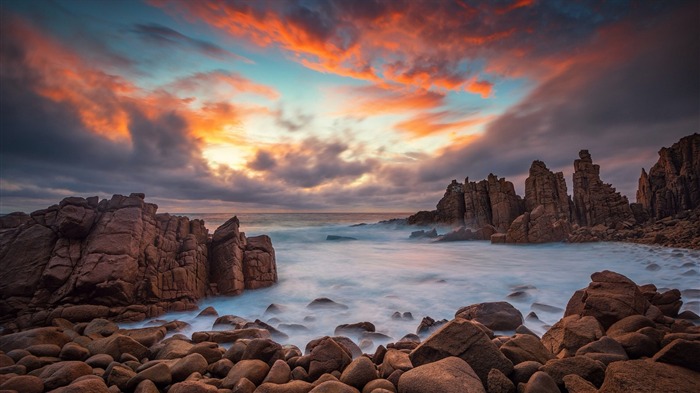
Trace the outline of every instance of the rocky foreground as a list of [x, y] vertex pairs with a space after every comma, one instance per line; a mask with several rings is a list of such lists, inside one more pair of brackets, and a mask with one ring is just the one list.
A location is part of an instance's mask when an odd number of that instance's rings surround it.
[[[533, 161], [526, 180], [524, 198], [516, 194], [514, 184], [492, 174], [477, 183], [466, 178], [464, 184], [453, 180], [434, 210], [418, 212], [407, 219], [408, 224], [423, 225], [446, 225], [460, 228], [439, 238], [444, 241], [465, 240], [489, 240], [493, 243], [522, 243], [620, 241], [700, 249], [700, 134], [696, 133], [683, 138], [672, 146], [660, 149], [658, 162], [651, 167], [649, 173], [642, 169], [635, 203], [631, 203], [611, 186], [600, 179], [600, 166], [593, 163], [591, 153], [582, 149], [573, 164], [573, 197], [568, 194], [563, 172], [554, 173], [540, 160]], [[413, 237], [437, 235], [430, 232], [416, 232]]]
[[[593, 274], [589, 287], [576, 292], [569, 301], [564, 316], [540, 338], [523, 326], [523, 316], [507, 302], [476, 304], [459, 309], [453, 320], [436, 323], [426, 317], [417, 330], [423, 335], [409, 334], [399, 341], [379, 348], [372, 354], [362, 354], [356, 344], [346, 337], [323, 337], [309, 342], [303, 353], [298, 347], [277, 344], [263, 323], [251, 323], [234, 316], [219, 317], [219, 323], [230, 323], [229, 330], [196, 332], [189, 337], [176, 333], [187, 326], [184, 322], [172, 321], [141, 329], [121, 329], [111, 321], [99, 318], [86, 322], [57, 317], [50, 322], [52, 326], [36, 328], [0, 337], [0, 390], [32, 393], [103, 392], [221, 392], [313, 392], [413, 393], [436, 392], [504, 393], [513, 392], [537, 393], [650, 392], [697, 392], [700, 382], [700, 326], [696, 326], [699, 316], [690, 310], [679, 313], [682, 303], [678, 289], [660, 293], [651, 284], [640, 286], [620, 274], [604, 271]], [[342, 331], [371, 329], [371, 323], [364, 322], [338, 327]], [[514, 335], [494, 335], [493, 330], [514, 330]], [[204, 314], [216, 313], [210, 308]]]
[[127, 196], [115, 195], [110, 199], [70, 197], [51, 207], [28, 214], [14, 213], [0, 217], [0, 325], [4, 332], [49, 324], [58, 317], [76, 322], [88, 322], [99, 317], [119, 321], [138, 321], [170, 311], [196, 309], [198, 300], [211, 295], [238, 295], [244, 290], [270, 286], [277, 281], [275, 255], [270, 238], [265, 235], [247, 238], [239, 229], [238, 219], [234, 216], [210, 235], [203, 221], [167, 214], [156, 214], [157, 206], [144, 200], [143, 193]]

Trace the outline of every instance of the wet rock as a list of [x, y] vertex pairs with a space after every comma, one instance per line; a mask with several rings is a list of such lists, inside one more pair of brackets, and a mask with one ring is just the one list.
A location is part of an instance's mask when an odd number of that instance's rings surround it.
[[398, 389], [399, 393], [425, 393], [438, 391], [448, 393], [456, 392], [481, 393], [486, 393], [481, 381], [469, 364], [460, 358], [454, 357], [448, 357], [438, 361], [419, 366], [402, 374], [399, 380]]
[[344, 310], [348, 309], [348, 306], [336, 302], [330, 299], [326, 298], [318, 298], [315, 299], [307, 305], [307, 308], [312, 309], [329, 309]]
[[243, 339], [270, 338], [270, 332], [264, 329], [252, 328], [242, 329], [230, 331], [220, 331], [196, 332], [192, 334], [192, 341], [196, 343], [204, 342], [206, 341], [218, 343], [228, 343]]
[[513, 366], [511, 361], [507, 359], [489, 339], [481, 329], [469, 320], [459, 318], [449, 322], [420, 344], [410, 355], [410, 359], [414, 367], [419, 366], [452, 356], [456, 356], [467, 362], [485, 384], [490, 369], [495, 368], [507, 375], [512, 371]]
[[357, 238], [344, 236], [332, 235], [327, 235], [326, 240], [329, 241], [351, 241], [358, 240]]
[[242, 360], [253, 359], [261, 360], [271, 366], [278, 360], [284, 358], [284, 353], [281, 345], [269, 339], [254, 339], [249, 341], [241, 357]]
[[213, 325], [215, 327], [223, 325], [227, 325], [236, 327], [237, 326], [245, 324], [247, 321], [244, 319], [240, 317], [233, 315], [223, 315], [225, 316], [221, 316], [216, 319]]
[[358, 335], [364, 332], [375, 332], [375, 325], [370, 322], [357, 322], [359, 323], [345, 324], [339, 325], [335, 328], [334, 335]]
[[326, 381], [319, 384], [308, 393], [359, 393], [358, 390], [341, 382], [337, 381]]
[[362, 393], [369, 393], [376, 392], [376, 390], [382, 389], [391, 393], [396, 393], [396, 388], [394, 384], [389, 381], [385, 379], [376, 379], [368, 382], [365, 386], [362, 391]]
[[219, 315], [215, 308], [211, 306], [207, 307], [198, 314], [197, 317], [209, 316], [213, 316], [218, 317]]
[[474, 320], [479, 322], [488, 328], [494, 330], [514, 330], [523, 323], [523, 318], [521, 313], [508, 302], [490, 302], [476, 304], [461, 308], [455, 313], [455, 318], [461, 318], [469, 320]]
[[416, 330], [416, 334], [420, 335], [421, 334], [429, 333], [436, 330], [441, 326], [448, 322], [448, 321], [444, 319], [439, 321], [435, 321], [432, 317], [426, 316], [421, 321]]
[[616, 322], [626, 317], [633, 315], [644, 315], [649, 307], [649, 303], [639, 290], [636, 284], [623, 275], [605, 270], [607, 271], [597, 272], [591, 275], [592, 281], [586, 289], [583, 302], [584, 304], [582, 316], [594, 316], [601, 324], [606, 329]]

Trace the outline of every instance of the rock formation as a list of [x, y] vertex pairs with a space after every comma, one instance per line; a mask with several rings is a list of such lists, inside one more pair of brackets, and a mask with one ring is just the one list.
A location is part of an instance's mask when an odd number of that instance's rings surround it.
[[437, 210], [436, 221], [442, 223], [453, 225], [463, 225], [465, 210], [465, 205], [463, 185], [455, 180], [452, 180], [443, 197], [437, 204]]
[[659, 152], [659, 161], [652, 166], [648, 174], [643, 168], [639, 181], [639, 186], [636, 197], [638, 203], [655, 219], [659, 219], [676, 214], [684, 210], [689, 210], [700, 207], [700, 134], [696, 133], [682, 139], [668, 148], [664, 147]]
[[237, 218], [233, 218], [223, 225], [210, 237], [203, 221], [156, 213], [157, 205], [144, 202], [144, 194], [132, 194], [128, 197], [117, 195], [98, 203], [98, 198], [66, 198], [58, 204], [30, 214], [14, 213], [0, 218], [0, 322], [12, 321], [18, 327], [40, 324], [57, 318], [81, 313], [83, 321], [103, 316], [119, 320], [138, 320], [170, 310], [180, 310], [195, 307], [195, 302], [209, 294], [238, 294], [245, 288], [258, 288], [271, 285], [277, 280], [274, 250], [268, 237], [262, 236], [248, 239], [240, 232]]
[[619, 193], [609, 184], [603, 183], [600, 177], [600, 166], [592, 163], [591, 156], [587, 150], [580, 150], [579, 155], [580, 159], [574, 160], [573, 188], [574, 216], [575, 220], [579, 225], [592, 227], [597, 225], [614, 226], [627, 222], [632, 224], [636, 222], [629, 205], [627, 198]]
[[505, 240], [498, 236], [492, 239], [492, 243], [536, 243], [559, 242], [567, 240], [571, 229], [569, 221], [565, 218], [557, 219], [557, 215], [546, 212], [543, 205], [539, 205], [531, 212], [526, 212], [514, 220], [511, 225], [506, 234]]
[[571, 216], [573, 203], [567, 192], [566, 183], [562, 172], [552, 173], [546, 166], [544, 162], [535, 159], [532, 164], [529, 171], [529, 175], [525, 182], [525, 203], [527, 211], [532, 212], [537, 206], [542, 205], [546, 214], [552, 215], [557, 218], [571, 220]]
[[465, 179], [464, 192], [465, 207], [464, 220], [465, 225], [474, 228], [480, 228], [486, 225], [493, 225], [498, 231], [503, 232], [507, 230], [514, 219], [524, 212], [524, 204], [521, 197], [516, 194], [513, 184], [504, 178], [500, 178], [490, 173], [486, 180], [478, 182], [470, 182], [468, 178]]

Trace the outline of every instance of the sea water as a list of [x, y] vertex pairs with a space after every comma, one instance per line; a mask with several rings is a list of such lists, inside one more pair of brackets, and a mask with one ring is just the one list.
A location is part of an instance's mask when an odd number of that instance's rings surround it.
[[[673, 288], [681, 289], [685, 308], [700, 314], [700, 251], [620, 243], [606, 243], [522, 245], [492, 245], [489, 241], [435, 242], [430, 239], [408, 239], [411, 232], [423, 228], [379, 221], [409, 215], [393, 214], [239, 214], [241, 229], [248, 237], [266, 233], [271, 237], [276, 254], [279, 282], [268, 288], [246, 291], [238, 296], [221, 296], [201, 300], [200, 309], [212, 306], [222, 315], [236, 315], [251, 321], [259, 319], [277, 327], [282, 324], [302, 325], [304, 329], [280, 328], [290, 338], [275, 340], [283, 344], [294, 344], [303, 349], [310, 340], [332, 334], [338, 325], [366, 321], [372, 322], [378, 331], [392, 339], [375, 338], [365, 352], [372, 352], [375, 346], [398, 340], [408, 333], [414, 333], [422, 318], [428, 315], [436, 320], [451, 319], [460, 307], [482, 302], [508, 301], [525, 315], [533, 311], [538, 318], [526, 318], [525, 325], [539, 335], [562, 317], [564, 308], [574, 291], [588, 286], [591, 273], [608, 269], [623, 274], [639, 284], [653, 283], [662, 291]], [[199, 311], [166, 314], [157, 318], [190, 322], [191, 328], [183, 333], [211, 330], [216, 317], [196, 317]], [[228, 214], [189, 214], [190, 218], [204, 219], [211, 233], [232, 215]], [[322, 296], [349, 307], [343, 310], [333, 309], [318, 310], [306, 308], [310, 302]], [[265, 312], [270, 304], [277, 304], [283, 312], [273, 315]], [[334, 241], [325, 240], [328, 235], [351, 237], [358, 240]], [[410, 312], [413, 318], [393, 319], [394, 312]], [[150, 321], [144, 321], [127, 327], [145, 326]], [[450, 228], [439, 228], [442, 234]]]

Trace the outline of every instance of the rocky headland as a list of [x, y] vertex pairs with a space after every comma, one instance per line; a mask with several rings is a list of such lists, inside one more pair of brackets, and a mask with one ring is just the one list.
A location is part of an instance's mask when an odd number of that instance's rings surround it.
[[156, 214], [157, 206], [144, 200], [143, 193], [128, 196], [116, 195], [109, 199], [70, 197], [51, 207], [28, 214], [14, 213], [0, 217], [0, 321], [4, 332], [49, 324], [58, 318], [78, 322], [89, 322], [98, 318], [120, 321], [139, 321], [171, 311], [196, 309], [198, 300], [210, 295], [238, 295], [245, 289], [254, 289], [273, 285], [277, 280], [275, 254], [270, 238], [265, 235], [247, 238], [239, 229], [239, 220], [234, 216], [210, 235], [203, 221], [167, 214]]
[[[638, 285], [624, 276], [609, 270], [592, 274], [590, 285], [573, 294], [561, 319], [539, 337], [523, 325], [523, 315], [507, 302], [473, 304], [456, 310], [454, 320], [437, 322], [428, 317], [423, 318], [414, 333], [410, 332], [398, 341], [379, 347], [372, 353], [363, 353], [355, 342], [345, 335], [374, 334], [374, 324], [365, 321], [336, 327], [336, 336], [319, 338], [308, 343], [304, 349], [289, 345], [281, 345], [274, 340], [274, 329], [258, 321], [250, 322], [233, 315], [220, 316], [213, 325], [226, 329], [195, 332], [188, 336], [178, 333], [188, 325], [179, 321], [162, 321], [146, 328], [121, 330], [114, 322], [101, 318], [85, 321], [72, 314], [52, 317], [51, 325], [0, 336], [0, 390], [31, 393], [206, 392], [233, 393], [295, 392], [400, 393], [459, 392], [488, 393], [549, 393], [696, 392], [700, 382], [700, 328], [692, 323], [700, 317], [689, 310], [678, 313], [682, 306], [681, 293], [675, 289], [659, 292], [653, 284]], [[216, 310], [208, 308], [199, 315], [218, 316]], [[313, 304], [332, 304], [331, 299], [318, 299]]]
[[[569, 195], [563, 173], [550, 171], [544, 162], [537, 160], [532, 163], [525, 184], [525, 198], [516, 194], [513, 183], [491, 174], [484, 180], [474, 182], [466, 178], [464, 184], [453, 180], [433, 211], [421, 211], [409, 217], [406, 223], [423, 226], [440, 225], [458, 227], [452, 232], [436, 238], [443, 241], [466, 240], [489, 240], [493, 243], [522, 243], [620, 241], [688, 248], [700, 249], [700, 134], [696, 133], [683, 138], [672, 146], [659, 150], [659, 161], [647, 172], [642, 169], [635, 203], [631, 203], [612, 186], [600, 180], [600, 165], [594, 164], [590, 152], [582, 149], [574, 162], [573, 183], [573, 197]], [[420, 237], [421, 233], [417, 231], [411, 236]]]

